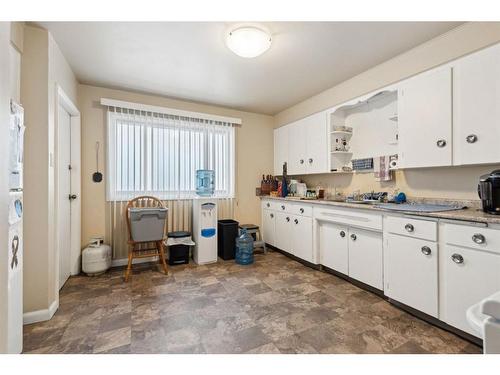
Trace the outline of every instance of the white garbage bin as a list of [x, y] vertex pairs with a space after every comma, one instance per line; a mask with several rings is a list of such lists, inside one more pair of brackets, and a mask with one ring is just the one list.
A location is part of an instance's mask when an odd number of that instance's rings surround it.
[[479, 335], [483, 340], [483, 352], [486, 354], [500, 354], [500, 292], [497, 292], [469, 308], [466, 313], [467, 320], [469, 324]]

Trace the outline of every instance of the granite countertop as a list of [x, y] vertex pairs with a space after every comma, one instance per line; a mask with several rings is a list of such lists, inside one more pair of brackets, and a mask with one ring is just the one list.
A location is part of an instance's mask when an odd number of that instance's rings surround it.
[[[260, 199], [269, 199], [293, 202], [300, 202], [308, 204], [325, 205], [350, 208], [371, 210], [416, 216], [429, 217], [441, 219], [455, 220], [473, 222], [492, 224], [500, 224], [500, 215], [494, 215], [483, 212], [478, 206], [478, 202], [474, 201], [454, 201], [446, 200], [446, 203], [451, 204], [459, 204], [467, 206], [467, 208], [452, 211], [430, 212], [398, 211], [383, 209], [370, 204], [361, 204], [323, 199], [309, 200], [303, 200], [295, 198], [288, 198], [265, 196], [261, 196]], [[429, 200], [426, 203], [437, 203], [443, 204], [443, 201]]]

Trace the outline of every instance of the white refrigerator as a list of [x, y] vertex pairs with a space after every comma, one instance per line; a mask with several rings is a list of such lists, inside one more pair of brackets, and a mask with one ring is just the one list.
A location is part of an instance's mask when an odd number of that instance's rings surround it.
[[11, 100], [11, 112], [9, 134], [9, 225], [8, 245], [6, 243], [8, 254], [8, 299], [7, 320], [8, 324], [7, 329], [7, 349], [8, 353], [22, 353], [23, 331], [23, 156], [24, 152], [23, 148], [24, 140], [24, 112], [22, 106]]

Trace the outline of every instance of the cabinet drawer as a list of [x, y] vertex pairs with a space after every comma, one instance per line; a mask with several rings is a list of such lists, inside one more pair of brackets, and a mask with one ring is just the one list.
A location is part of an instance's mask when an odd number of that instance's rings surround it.
[[456, 224], [452, 224], [444, 223], [444, 230], [445, 242], [452, 245], [456, 245], [476, 249], [486, 250], [492, 252], [500, 254], [500, 230], [495, 229], [471, 226]]
[[274, 200], [267, 199], [262, 201], [261, 205], [262, 209], [277, 210], [279, 209], [281, 212], [280, 203], [282, 203], [278, 200]]
[[391, 233], [398, 234], [410, 237], [424, 239], [431, 241], [437, 241], [437, 222], [433, 221], [420, 220], [406, 217], [386, 216], [384, 222], [384, 226], [386, 231]]
[[312, 216], [312, 207], [310, 204], [296, 203], [289, 203], [287, 209], [288, 207], [289, 212], [295, 215], [305, 216], [310, 217]]
[[327, 207], [317, 206], [313, 208], [313, 215], [316, 220], [320, 221], [344, 224], [346, 225], [375, 230], [382, 230], [382, 216], [381, 214], [352, 209], [334, 209]]

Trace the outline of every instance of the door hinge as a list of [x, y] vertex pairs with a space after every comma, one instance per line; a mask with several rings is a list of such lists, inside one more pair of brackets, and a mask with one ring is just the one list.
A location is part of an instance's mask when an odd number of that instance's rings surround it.
[[68, 169], [71, 170], [72, 170], [72, 166], [70, 165], [68, 165]]

